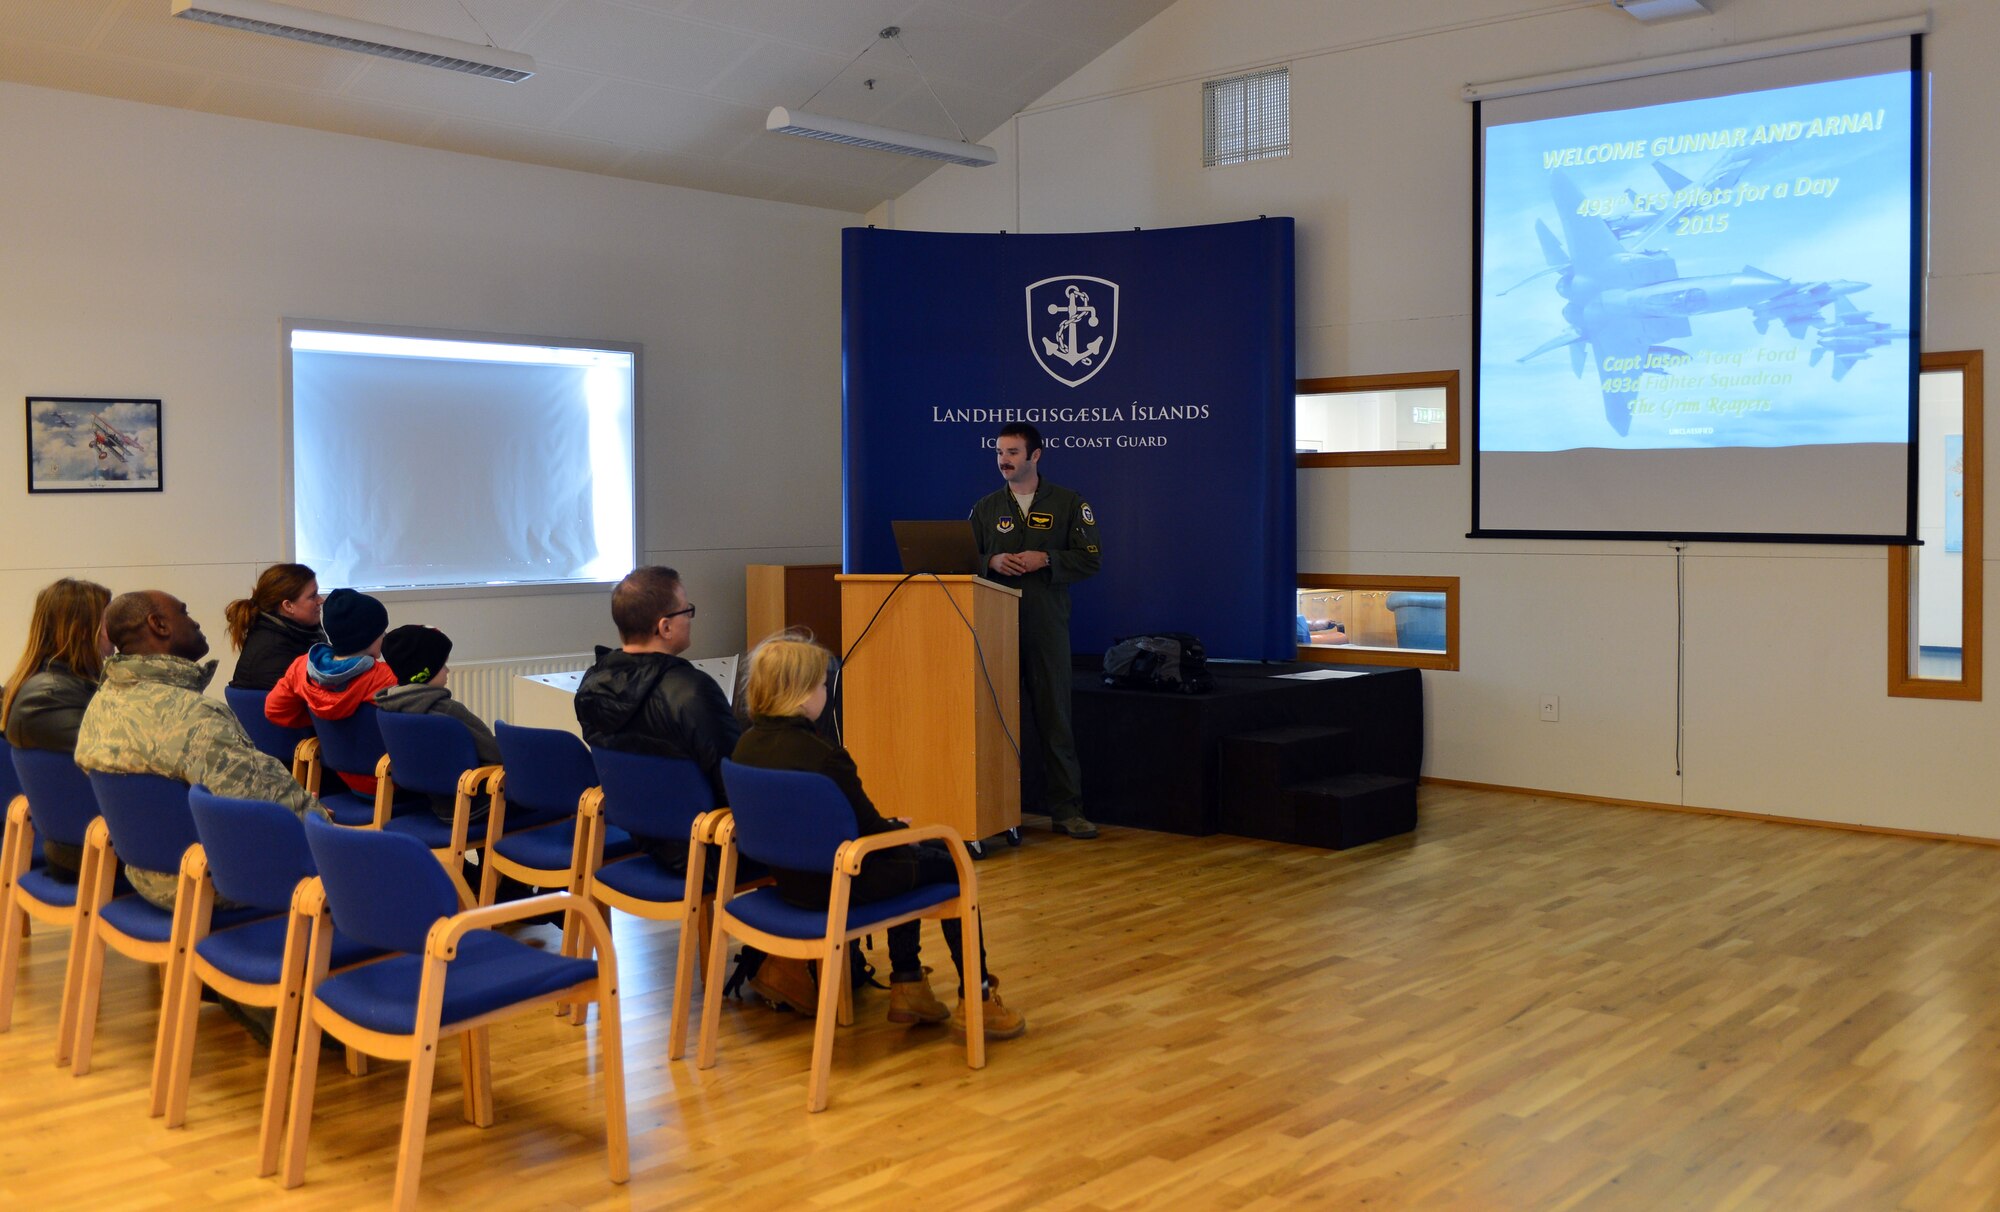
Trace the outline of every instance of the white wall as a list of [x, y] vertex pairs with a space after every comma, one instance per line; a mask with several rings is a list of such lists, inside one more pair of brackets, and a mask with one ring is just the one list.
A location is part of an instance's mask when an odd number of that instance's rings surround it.
[[[1898, 17], [1913, 7], [1901, 0], [1716, 0], [1714, 16], [1647, 27], [1603, 4], [1507, 0], [1323, 0], [1181, 0], [994, 135], [1002, 162], [987, 170], [947, 168], [869, 219], [907, 229], [1059, 231], [1206, 223], [1285, 213], [1298, 219], [1298, 375], [1305, 377], [1471, 367], [1471, 115], [1460, 86]], [[1469, 541], [1469, 465], [1442, 468], [1318, 469], [1299, 474], [1301, 571], [1454, 575], [1462, 578], [1462, 670], [1428, 674], [1428, 774], [1470, 781], [2000, 838], [1999, 706], [1885, 697], [1886, 572], [1881, 548], [1696, 544], [1688, 553], [1685, 776], [1675, 773], [1675, 561], [1664, 543]], [[1935, 0], [1925, 63], [1935, 73], [1928, 349], [2000, 347], [2000, 229], [1987, 216], [2000, 181], [1987, 135], [2000, 101], [2000, 7], [1987, 0]], [[1199, 166], [1200, 81], [1236, 70], [1288, 61], [1293, 71], [1293, 155], [1220, 171]], [[1538, 720], [1540, 693], [1562, 696], [1561, 723]]]
[[[86, 575], [119, 590], [159, 586], [187, 599], [228, 668], [221, 608], [282, 554], [280, 326], [281, 316], [638, 342], [642, 344], [641, 544], [648, 560], [678, 566], [700, 607], [693, 655], [732, 651], [742, 643], [743, 564], [839, 558], [839, 229], [854, 216], [3, 83], [0, 87], [0, 408], [20, 409], [27, 394], [163, 397], [164, 493], [126, 496], [27, 496], [21, 416], [0, 422], [0, 662], [11, 669], [36, 588], [63, 574]], [[392, 620], [432, 622], [452, 634], [459, 661], [585, 650], [612, 637], [606, 592], [592, 591], [391, 601]], [[451, 474], [452, 451], [438, 451], [438, 474]]]

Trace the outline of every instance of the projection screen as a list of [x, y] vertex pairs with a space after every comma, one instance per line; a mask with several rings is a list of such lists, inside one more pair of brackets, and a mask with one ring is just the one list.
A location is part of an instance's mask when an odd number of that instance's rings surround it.
[[1898, 543], [1914, 537], [1914, 446], [1922, 81], [1917, 37], [1898, 38], [1477, 102], [1478, 187], [1473, 535]]

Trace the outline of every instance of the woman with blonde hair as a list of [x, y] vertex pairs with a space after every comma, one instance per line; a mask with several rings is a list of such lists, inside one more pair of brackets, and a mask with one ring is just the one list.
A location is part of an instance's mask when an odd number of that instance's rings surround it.
[[326, 642], [321, 620], [322, 599], [314, 570], [302, 564], [282, 563], [267, 567], [259, 577], [250, 597], [229, 602], [225, 612], [230, 640], [240, 653], [229, 685], [233, 688], [267, 692], [277, 685], [296, 658], [305, 654], [314, 644]]
[[[11, 747], [73, 753], [83, 712], [96, 692], [109, 646], [101, 626], [111, 592], [101, 584], [66, 577], [42, 589], [35, 599], [26, 648], [0, 696], [0, 727]], [[80, 865], [81, 851], [43, 838], [43, 850], [50, 875], [74, 883]]]
[[[732, 760], [746, 766], [817, 773], [829, 777], [845, 796], [853, 812], [859, 837], [907, 827], [908, 821], [883, 819], [863, 790], [856, 766], [849, 753], [820, 737], [813, 726], [827, 705], [829, 652], [799, 633], [787, 632], [763, 641], [752, 653], [745, 692], [752, 723], [738, 741]], [[939, 1023], [949, 1017], [954, 1033], [964, 1033], [962, 936], [956, 918], [941, 922], [948, 948], [960, 972], [960, 1006], [949, 1013], [931, 990], [920, 957], [920, 920], [903, 923], [886, 931], [892, 967], [890, 1021]], [[956, 867], [944, 841], [926, 841], [870, 853], [850, 885], [851, 904], [881, 901], [930, 883], [956, 882]], [[832, 878], [828, 873], [772, 870], [779, 896], [799, 908], [825, 910], [829, 902]], [[995, 991], [998, 981], [985, 966], [982, 928], [982, 971], [986, 972], [984, 1017], [988, 1039], [1010, 1039], [1026, 1031], [1025, 1016], [1004, 1006]], [[803, 965], [804, 961], [768, 957], [763, 965]], [[758, 977], [784, 985], [785, 978], [759, 970]]]

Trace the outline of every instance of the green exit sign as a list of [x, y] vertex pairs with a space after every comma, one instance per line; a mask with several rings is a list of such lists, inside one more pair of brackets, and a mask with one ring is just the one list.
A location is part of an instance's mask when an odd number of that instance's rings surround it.
[[1411, 421], [1416, 424], [1443, 424], [1445, 419], [1444, 409], [1440, 407], [1413, 406], [1411, 410]]

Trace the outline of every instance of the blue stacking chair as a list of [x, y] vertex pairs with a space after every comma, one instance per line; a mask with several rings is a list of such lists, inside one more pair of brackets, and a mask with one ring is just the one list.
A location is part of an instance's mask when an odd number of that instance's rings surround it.
[[40, 836], [81, 848], [99, 809], [87, 777], [67, 752], [23, 749], [10, 751], [9, 782], [17, 780], [18, 794], [9, 798], [0, 866], [0, 1031], [9, 1030], [24, 928], [30, 918], [52, 925], [71, 927], [71, 934], [57, 1036], [57, 1062], [69, 1063], [75, 1002], [70, 992], [71, 983], [80, 977], [83, 933], [78, 927], [79, 890], [91, 886], [88, 851], [76, 885], [55, 879], [33, 863]]
[[[325, 899], [300, 817], [273, 802], [220, 797], [197, 785], [188, 796], [200, 843], [183, 860], [179, 899], [187, 905], [188, 928], [182, 938], [178, 984], [166, 993], [174, 1003], [173, 1036], [168, 1045], [165, 1105], [152, 1111], [165, 1116], [169, 1129], [185, 1125], [202, 985], [236, 1002], [275, 1009], [259, 1136], [259, 1177], [277, 1172], [288, 1081], [292, 1071], [307, 964], [310, 931]], [[378, 958], [385, 953], [333, 932], [329, 966], [337, 971]], [[227, 929], [211, 931], [217, 895], [271, 915]]]
[[[929, 825], [859, 837], [853, 811], [840, 787], [822, 774], [749, 768], [726, 759], [721, 765], [732, 814], [716, 828], [716, 844], [723, 848], [715, 911], [715, 942], [710, 951], [698, 1064], [704, 1070], [714, 1065], [726, 938], [733, 937], [771, 954], [820, 961], [819, 1000], [808, 1094], [809, 1111], [822, 1111], [828, 1102], [827, 1085], [840, 992], [849, 988], [845, 964], [848, 941], [916, 918], [960, 918], [965, 962], [967, 1062], [974, 1069], [985, 1067], [985, 1045], [983, 1013], [976, 875], [961, 837], [949, 826]], [[927, 885], [898, 896], [862, 905], [850, 905], [850, 884], [868, 853], [931, 838], [946, 840], [957, 869], [957, 883]], [[784, 902], [774, 887], [736, 895], [737, 853], [777, 869], [828, 873], [833, 880], [826, 911], [801, 909]]]
[[[379, 827], [385, 822], [378, 810], [378, 799], [354, 792], [337, 776], [341, 773], [374, 777], [386, 753], [377, 722], [377, 708], [364, 703], [348, 718], [335, 720], [312, 716], [313, 739], [302, 746], [307, 790], [320, 799], [336, 823], [349, 826]], [[334, 788], [323, 792], [326, 770], [335, 771]]]
[[[465, 885], [463, 870], [472, 799], [500, 773], [501, 766], [480, 764], [473, 737], [461, 722], [445, 716], [398, 713], [363, 707], [372, 717], [384, 745], [385, 754], [377, 766], [376, 823], [386, 830], [414, 836], [432, 850], [460, 886], [467, 907], [476, 902]], [[434, 796], [454, 797], [454, 816], [449, 822], [438, 818], [428, 803], [408, 804], [400, 815], [394, 813], [394, 795], [398, 788]]]
[[[680, 922], [668, 1057], [677, 1060], [684, 1054], [697, 952], [707, 955], [710, 944], [707, 933], [715, 889], [703, 887], [707, 848], [728, 809], [717, 809], [709, 782], [693, 761], [592, 747], [591, 753], [600, 786], [584, 796], [580, 812], [586, 837], [583, 859], [583, 895], [591, 901], [647, 920]], [[598, 838], [612, 834], [688, 839], [686, 878], [670, 873], [651, 857], [639, 853], [607, 863]], [[761, 870], [738, 875], [763, 875]]]
[[300, 745], [315, 736], [312, 728], [290, 728], [270, 722], [264, 710], [268, 692], [227, 686], [224, 691], [224, 699], [255, 747], [292, 769], [294, 778], [304, 784], [304, 762], [299, 751]]
[[[284, 1186], [302, 1183], [322, 1033], [370, 1055], [409, 1062], [409, 1077], [393, 1207], [411, 1209], [416, 1201], [438, 1042], [457, 1035], [462, 1059], [465, 1117], [478, 1127], [491, 1126], [493, 1113], [486, 1028], [491, 1022], [537, 1007], [591, 999], [600, 1003], [598, 1071], [602, 1072], [611, 1180], [623, 1184], [629, 1175], [616, 963], [609, 931], [595, 907], [579, 901], [573, 906], [597, 951], [595, 961], [548, 954], [491, 929], [502, 923], [571, 907], [576, 898], [561, 891], [459, 912], [453, 885], [419, 840], [394, 833], [338, 828], [314, 817], [304, 826], [325, 890], [324, 905], [314, 922], [285, 1156]], [[336, 929], [359, 943], [402, 954], [330, 976], [332, 930]]]
[[[480, 905], [495, 903], [500, 876], [509, 876], [536, 888], [557, 888], [581, 894], [583, 890], [583, 845], [590, 844], [599, 862], [626, 857], [636, 852], [630, 836], [613, 826], [604, 827], [601, 840], [593, 841], [578, 816], [583, 795], [598, 783], [589, 748], [574, 734], [562, 730], [514, 726], [500, 720], [494, 727], [503, 757], [503, 771], [493, 780], [479, 897]], [[576, 955], [577, 930], [574, 921], [566, 918], [562, 954]]]
[[[80, 900], [81, 976], [70, 984], [76, 1003], [70, 1065], [75, 1076], [89, 1073], [106, 948], [139, 962], [161, 965], [165, 970], [164, 989], [174, 989], [179, 974], [177, 958], [188, 905], [177, 897], [174, 912], [163, 911], [137, 895], [114, 895], [119, 861], [150, 871], [179, 873], [186, 852], [198, 842], [185, 784], [159, 775], [93, 771], [87, 774], [101, 813], [86, 834], [86, 856], [92, 875]], [[152, 1106], [164, 1105], [166, 1042], [172, 1035], [173, 1000], [164, 998], [158, 1024], [152, 1073]], [[266, 911], [250, 907], [216, 913], [214, 925], [224, 927], [266, 916]]]

